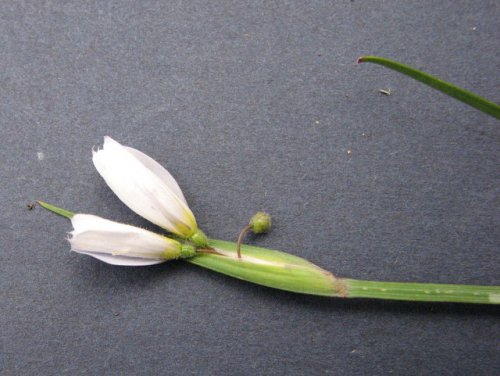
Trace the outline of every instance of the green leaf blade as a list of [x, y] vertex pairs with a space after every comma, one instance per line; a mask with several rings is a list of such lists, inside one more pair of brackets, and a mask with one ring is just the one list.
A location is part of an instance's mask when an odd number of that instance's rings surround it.
[[473, 107], [481, 111], [498, 119], [500, 119], [500, 106], [476, 94], [461, 88], [422, 71], [416, 69], [410, 66], [385, 58], [374, 56], [363, 56], [358, 59], [358, 63], [367, 62], [377, 64], [399, 72], [425, 84], [448, 95]]

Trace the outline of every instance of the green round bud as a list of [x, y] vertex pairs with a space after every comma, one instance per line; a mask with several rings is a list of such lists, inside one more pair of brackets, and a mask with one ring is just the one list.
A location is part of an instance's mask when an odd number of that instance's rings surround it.
[[182, 244], [180, 253], [179, 258], [183, 259], [185, 258], [189, 258], [195, 255], [196, 253], [196, 249], [193, 245], [187, 244]]
[[251, 227], [252, 231], [256, 234], [264, 233], [268, 231], [271, 225], [271, 217], [268, 213], [262, 212], [257, 212], [251, 219], [249, 224]]
[[208, 238], [207, 237], [202, 230], [198, 229], [189, 239], [194, 244], [198, 247], [207, 247], [208, 242]]

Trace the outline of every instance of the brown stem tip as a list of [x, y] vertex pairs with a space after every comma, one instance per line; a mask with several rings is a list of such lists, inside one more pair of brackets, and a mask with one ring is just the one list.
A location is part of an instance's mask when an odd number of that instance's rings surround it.
[[241, 230], [237, 240], [236, 249], [237, 247], [237, 255], [240, 260], [241, 258], [241, 244], [245, 236], [252, 227], [252, 225], [250, 224], [248, 224]]

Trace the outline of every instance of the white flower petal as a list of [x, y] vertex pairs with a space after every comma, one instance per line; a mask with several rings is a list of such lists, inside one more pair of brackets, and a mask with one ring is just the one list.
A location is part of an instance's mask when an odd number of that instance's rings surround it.
[[178, 184], [173, 176], [166, 169], [153, 159], [140, 151], [131, 147], [125, 146], [126, 150], [133, 154], [143, 165], [154, 173], [187, 205], [187, 202]]
[[181, 244], [176, 241], [143, 229], [101, 218], [93, 215], [81, 214], [76, 214], [71, 219], [74, 228], [69, 239], [72, 251], [89, 255], [111, 264], [120, 265], [150, 265], [160, 263], [170, 259], [176, 259], [181, 253]]
[[93, 160], [95, 167], [115, 194], [133, 211], [157, 225], [181, 236], [188, 238], [198, 230], [194, 216], [187, 205], [184, 197], [173, 177], [153, 160], [137, 150], [125, 147], [109, 137], [105, 137], [103, 149], [93, 153]]
[[120, 256], [112, 256], [104, 254], [88, 252], [77, 252], [79, 253], [88, 255], [93, 257], [99, 260], [112, 265], [125, 266], [146, 266], [159, 264], [164, 262], [168, 260], [151, 260], [139, 258], [135, 258]]

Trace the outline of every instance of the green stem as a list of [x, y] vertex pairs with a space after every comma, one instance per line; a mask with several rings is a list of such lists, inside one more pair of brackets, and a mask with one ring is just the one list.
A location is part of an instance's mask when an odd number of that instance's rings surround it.
[[500, 120], [500, 106], [486, 99], [466, 90], [438, 78], [429, 74], [416, 69], [410, 66], [385, 58], [374, 56], [363, 56], [358, 59], [358, 63], [368, 62], [384, 66], [404, 74], [431, 87], [444, 93]]
[[348, 297], [353, 298], [364, 298], [383, 299], [413, 301], [442, 302], [474, 303], [479, 304], [500, 304], [500, 286], [486, 286], [443, 284], [421, 283], [389, 282], [371, 281], [349, 279], [342, 279], [348, 290]]
[[241, 245], [241, 260], [237, 254], [237, 244], [232, 242], [210, 239], [208, 245], [221, 254], [209, 253], [199, 254], [187, 261], [202, 267], [246, 281], [282, 290], [312, 295], [348, 298], [365, 298], [412, 301], [449, 302], [489, 304], [500, 304], [500, 286], [456, 285], [450, 284], [417, 283], [368, 281], [335, 277], [327, 271], [301, 258], [283, 252], [246, 245]]

